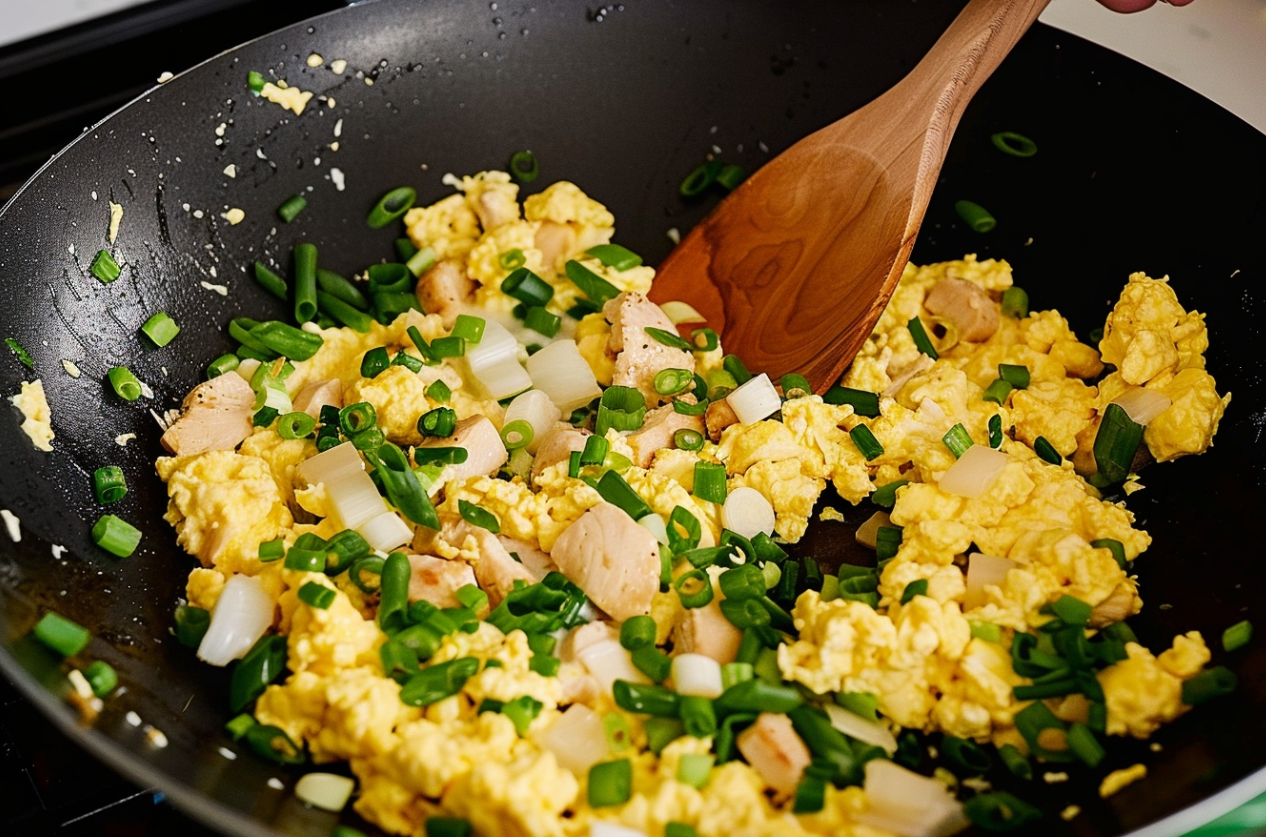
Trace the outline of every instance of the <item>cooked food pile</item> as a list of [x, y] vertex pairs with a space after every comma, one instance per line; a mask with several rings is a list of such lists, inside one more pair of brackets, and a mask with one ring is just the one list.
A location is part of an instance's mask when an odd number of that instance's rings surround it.
[[[1204, 367], [1204, 316], [1184, 310], [1167, 280], [1131, 275], [1095, 346], [1079, 340], [1057, 310], [1031, 311], [1006, 262], [965, 260], [908, 268], [885, 314], [841, 382], [819, 397], [798, 374], [772, 380], [728, 353], [688, 305], [648, 301], [654, 271], [613, 241], [614, 216], [573, 184], [559, 181], [522, 201], [508, 173], [462, 177], [453, 194], [423, 209], [392, 192], [370, 224], [402, 218], [408, 235], [396, 262], [376, 265], [352, 282], [322, 269], [312, 245], [297, 245], [291, 281], [258, 264], [259, 281], [294, 304], [297, 322], [234, 320], [242, 351], [216, 360], [162, 439], [171, 455], [157, 460], [179, 542], [196, 559], [176, 632], [210, 665], [232, 666], [230, 732], [263, 756], [290, 765], [310, 761], [329, 808], [353, 801], [362, 817], [394, 834], [635, 837], [953, 834], [971, 822], [1002, 831], [1043, 814], [1007, 788], [1055, 769], [1102, 775], [1105, 795], [1146, 771], [1112, 759], [1111, 737], [1147, 738], [1162, 724], [1234, 686], [1195, 631], [1153, 650], [1139, 643], [1126, 621], [1143, 607], [1136, 575], [1151, 540], [1118, 497], [1139, 487], [1139, 468], [1207, 450], [1227, 402]], [[875, 512], [853, 535], [876, 553], [866, 566], [825, 567], [794, 549], [808, 527], [828, 483], [840, 499]]]

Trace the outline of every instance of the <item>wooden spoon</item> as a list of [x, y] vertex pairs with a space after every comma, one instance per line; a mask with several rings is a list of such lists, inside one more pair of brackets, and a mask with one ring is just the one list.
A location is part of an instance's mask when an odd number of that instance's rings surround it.
[[789, 372], [803, 373], [819, 393], [836, 381], [874, 328], [905, 267], [954, 130], [968, 102], [1045, 7], [1050, 0], [972, 0], [908, 76], [872, 103], [803, 139], [756, 171], [681, 241], [660, 266], [651, 295], [656, 301], [683, 300], [693, 305], [752, 368], [774, 376]]

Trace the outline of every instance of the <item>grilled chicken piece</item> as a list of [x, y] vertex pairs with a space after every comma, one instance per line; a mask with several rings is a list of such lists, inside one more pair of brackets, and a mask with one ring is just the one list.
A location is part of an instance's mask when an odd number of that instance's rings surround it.
[[470, 202], [479, 220], [481, 227], [485, 231], [519, 220], [518, 187], [512, 183], [492, 183], [486, 182], [477, 197]]
[[618, 507], [609, 503], [602, 503], [589, 509], [560, 535], [550, 555], [564, 575], [580, 587], [597, 606], [619, 622], [637, 615], [649, 615], [653, 596], [658, 591], [661, 567], [658, 542], [648, 530], [640, 526]]
[[576, 627], [567, 632], [560, 643], [558, 652], [561, 662], [579, 662], [578, 655], [587, 648], [602, 642], [619, 639], [619, 632], [611, 623], [599, 620], [595, 620]]
[[999, 310], [986, 291], [970, 281], [956, 278], [946, 278], [937, 282], [929, 292], [924, 301], [924, 307], [933, 314], [942, 317], [953, 323], [957, 330], [959, 339], [971, 342], [980, 342], [989, 338], [997, 330], [1000, 320]]
[[673, 640], [674, 650], [680, 653], [694, 653], [704, 655], [722, 664], [736, 661], [743, 633], [726, 618], [720, 608], [720, 596], [700, 608], [686, 609], [674, 628]]
[[560, 422], [545, 432], [531, 467], [530, 475], [533, 483], [545, 469], [560, 462], [568, 461], [571, 451], [583, 451], [588, 437], [593, 434], [586, 430], [580, 430], [565, 422]]
[[647, 412], [642, 427], [626, 436], [626, 440], [632, 449], [634, 465], [644, 468], [649, 468], [657, 451], [661, 449], [674, 447], [674, 434], [679, 430], [686, 429], [704, 433], [704, 423], [703, 416], [692, 416], [678, 413], [670, 403]]
[[637, 389], [645, 396], [648, 406], [655, 406], [668, 399], [654, 391], [653, 381], [657, 373], [668, 368], [679, 368], [693, 372], [695, 368], [693, 352], [664, 345], [646, 331], [649, 326], [677, 335], [676, 327], [658, 306], [639, 293], [623, 292], [605, 304], [603, 314], [612, 325], [608, 349], [616, 355], [613, 377], [613, 384]]
[[558, 570], [548, 554], [536, 547], [500, 533], [497, 538], [513, 559], [516, 555], [518, 560], [537, 580], [543, 579], [551, 571]]
[[481, 527], [474, 526], [459, 517], [446, 515], [442, 520], [442, 526], [439, 537], [452, 546], [460, 549], [466, 546], [468, 538], [474, 538], [480, 557], [474, 562], [473, 570], [478, 586], [488, 595], [490, 607], [496, 607], [513, 588], [515, 580], [521, 580], [528, 584], [536, 583], [536, 579], [528, 569], [514, 560], [495, 534]]
[[169, 426], [161, 438], [162, 446], [171, 453], [182, 456], [221, 450], [232, 450], [253, 432], [252, 419], [256, 397], [248, 382], [235, 373], [219, 376], [198, 385], [184, 398], [180, 417]]
[[456, 596], [456, 591], [466, 585], [473, 585], [477, 583], [475, 573], [469, 564], [460, 560], [449, 560], [427, 555], [408, 554], [408, 558], [413, 571], [409, 583], [408, 598], [410, 602], [425, 600], [441, 608], [460, 607], [461, 603]]
[[761, 713], [753, 725], [739, 734], [736, 740], [737, 747], [747, 761], [768, 785], [784, 798], [793, 796], [804, 770], [810, 765], [811, 757], [808, 747], [794, 730], [791, 720], [784, 714]]
[[710, 402], [705, 413], [705, 421], [708, 438], [714, 442], [719, 441], [722, 431], [728, 427], [738, 423], [738, 417], [726, 399]]
[[459, 262], [448, 260], [440, 260], [419, 277], [416, 287], [416, 294], [419, 302], [425, 312], [440, 315], [445, 328], [451, 328], [463, 306], [474, 294], [475, 286]]
[[340, 409], [344, 406], [342, 382], [336, 378], [328, 380], [312, 382], [304, 386], [295, 397], [293, 405], [295, 411], [306, 413], [315, 419], [319, 419], [321, 408], [325, 406], [331, 406]]
[[508, 454], [496, 428], [488, 418], [477, 414], [458, 421], [452, 435], [448, 437], [428, 437], [417, 447], [421, 448], [436, 447], [463, 447], [469, 452], [465, 462], [446, 466], [445, 480], [455, 480], [473, 476], [485, 476], [495, 474], [508, 459]]
[[556, 271], [560, 270], [568, 257], [576, 251], [577, 236], [576, 231], [568, 224], [547, 220], [541, 222], [534, 239], [535, 247], [541, 251], [544, 265]]

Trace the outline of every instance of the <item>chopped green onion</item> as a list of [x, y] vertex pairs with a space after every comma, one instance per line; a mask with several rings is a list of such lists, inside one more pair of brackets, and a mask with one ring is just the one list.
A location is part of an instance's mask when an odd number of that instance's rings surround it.
[[597, 259], [606, 266], [622, 272], [641, 265], [643, 261], [640, 256], [617, 244], [608, 243], [596, 245], [588, 249], [585, 254]]
[[97, 660], [87, 666], [82, 672], [96, 697], [105, 698], [115, 691], [118, 685], [118, 675], [114, 668], [105, 661]]
[[233, 670], [229, 692], [230, 711], [239, 712], [264, 692], [268, 685], [281, 675], [287, 663], [287, 641], [285, 636], [265, 634], [253, 645]]
[[588, 436], [583, 451], [579, 452], [578, 462], [580, 466], [589, 466], [602, 465], [608, 455], [610, 443], [607, 439], [601, 436]]
[[260, 261], [255, 261], [253, 268], [253, 274], [258, 284], [270, 294], [284, 301], [288, 298], [289, 290], [285, 279]]
[[797, 784], [793, 800], [792, 811], [796, 814], [816, 813], [822, 811], [825, 805], [825, 795], [826, 781], [822, 778], [806, 771]]
[[655, 683], [662, 683], [671, 673], [672, 659], [657, 647], [650, 645], [631, 651], [631, 658], [635, 667]]
[[602, 394], [595, 424], [595, 433], [600, 436], [605, 436], [607, 430], [613, 428], [622, 432], [637, 430], [642, 426], [646, 411], [645, 397], [635, 388], [616, 385], [607, 388]]
[[287, 223], [291, 222], [306, 208], [307, 202], [305, 198], [301, 195], [294, 195], [283, 202], [277, 209], [277, 213], [282, 220]]
[[667, 528], [668, 532], [669, 545], [673, 552], [679, 554], [697, 547], [701, 538], [702, 530], [699, 520], [685, 507], [678, 505], [674, 509], [670, 516]]
[[940, 753], [960, 775], [979, 776], [984, 774], [992, 764], [989, 756], [981, 747], [971, 740], [945, 735], [939, 748]]
[[415, 462], [419, 465], [435, 465], [458, 464], [464, 463], [470, 454], [466, 447], [426, 447], [414, 448], [413, 455]]
[[501, 290], [508, 295], [518, 300], [528, 307], [543, 307], [553, 298], [554, 288], [533, 272], [525, 267], [520, 267], [509, 274], [501, 284]]
[[607, 501], [623, 510], [634, 520], [638, 520], [652, 513], [652, 509], [623, 478], [620, 474], [613, 470], [609, 470], [604, 473], [597, 483], [596, 490]]
[[1090, 545], [1095, 548], [1106, 548], [1110, 550], [1115, 560], [1122, 569], [1126, 569], [1128, 563], [1124, 549], [1124, 545], [1117, 539], [1104, 539], [1091, 540]]
[[101, 467], [95, 470], [93, 476], [94, 496], [99, 504], [111, 504], [120, 500], [127, 494], [127, 485], [122, 469], [118, 466], [111, 465]]
[[32, 634], [41, 642], [64, 657], [70, 657], [82, 651], [88, 644], [92, 637], [89, 631], [73, 621], [50, 610], [32, 627]]
[[[1041, 700], [1036, 700], [1014, 715], [1014, 721], [1017, 730], [1025, 740], [1031, 752], [1038, 758], [1054, 762], [1066, 762], [1074, 760], [1076, 756], [1067, 749], [1066, 742], [1061, 740], [1066, 732], [1065, 726]], [[1054, 732], [1049, 736], [1042, 735], [1048, 730]]]
[[804, 376], [793, 373], [787, 373], [781, 377], [779, 382], [783, 395], [784, 399], [791, 399], [806, 396], [812, 394], [812, 389], [808, 381]]
[[415, 277], [419, 276], [430, 268], [437, 261], [437, 255], [434, 249], [428, 246], [411, 251], [407, 256], [402, 256], [405, 260], [405, 267]]
[[966, 200], [960, 200], [955, 203], [955, 211], [968, 225], [972, 230], [978, 233], [985, 233], [991, 231], [997, 224], [996, 220], [985, 208], [974, 202]]
[[96, 254], [90, 265], [90, 273], [105, 285], [117, 280], [122, 270], [110, 253], [103, 249]]
[[696, 738], [705, 738], [715, 734], [717, 727], [716, 713], [711, 700], [707, 698], [693, 695], [681, 695], [679, 707], [679, 713], [687, 734]]
[[1021, 365], [1004, 364], [1000, 363], [998, 366], [998, 375], [1000, 379], [1004, 380], [1016, 389], [1024, 389], [1028, 387], [1030, 383], [1030, 372], [1027, 366]]
[[373, 378], [385, 371], [390, 364], [390, 360], [386, 347], [375, 347], [366, 352], [362, 359], [360, 370], [361, 375], [366, 378]]
[[687, 428], [683, 428], [674, 432], [673, 439], [675, 447], [681, 450], [692, 451], [697, 451], [703, 448], [704, 438], [702, 434], [697, 431]]
[[654, 645], [657, 633], [657, 625], [652, 616], [638, 615], [630, 618], [623, 623], [620, 630], [620, 643], [625, 649], [633, 651], [639, 648]]
[[692, 331], [690, 341], [692, 351], [702, 353], [710, 352], [716, 350], [719, 345], [719, 336], [716, 331], [710, 328], [700, 328]]
[[431, 342], [431, 350], [437, 358], [448, 358], [463, 357], [466, 353], [466, 340], [459, 335], [437, 338]]
[[1012, 831], [1020, 828], [1041, 818], [1041, 810], [1002, 790], [977, 794], [963, 804], [963, 812], [971, 822], [988, 831]]
[[181, 605], [176, 608], [174, 615], [174, 632], [179, 642], [186, 647], [197, 648], [210, 625], [210, 612], [204, 608], [188, 605]]
[[683, 607], [687, 609], [694, 609], [702, 607], [712, 601], [714, 594], [711, 579], [705, 569], [695, 568], [684, 573], [677, 577], [673, 583], [673, 588], [677, 593]]
[[480, 665], [479, 658], [463, 657], [433, 665], [412, 676], [403, 686], [400, 691], [400, 700], [407, 705], [424, 707], [456, 694], [462, 689], [468, 679], [478, 672]]
[[339, 410], [339, 426], [344, 434], [351, 436], [364, 430], [375, 426], [377, 417], [375, 407], [370, 402], [358, 402], [344, 407]]
[[687, 823], [673, 821], [665, 823], [664, 833], [664, 837], [699, 837], [697, 830], [692, 826]]
[[703, 500], [719, 504], [724, 504], [727, 494], [726, 479], [726, 470], [724, 465], [700, 461], [695, 463], [694, 470], [694, 484], [692, 494]]
[[218, 357], [209, 364], [207, 370], [207, 378], [209, 380], [235, 370], [241, 362], [235, 354], [227, 353]]
[[546, 337], [555, 337], [561, 327], [561, 317], [540, 306], [532, 306], [527, 309], [524, 319], [524, 323], [526, 327]]
[[960, 422], [945, 433], [941, 440], [952, 453], [957, 458], [961, 457], [974, 443], [966, 429]]
[[447, 402], [451, 399], [452, 393], [451, 388], [442, 380], [438, 379], [427, 387], [424, 394], [433, 401], [442, 402]]
[[1000, 378], [994, 381], [986, 388], [982, 394], [982, 400], [991, 401], [1000, 405], [1003, 405], [1013, 389], [1013, 386], [1008, 382]]
[[907, 326], [916, 347], [920, 352], [934, 360], [938, 359], [939, 355], [932, 343], [922, 323], [920, 318], [916, 316], [908, 321]]
[[101, 548], [118, 557], [128, 557], [134, 552], [141, 539], [141, 530], [113, 515], [103, 515], [92, 528], [91, 535], [94, 542]]
[[486, 320], [482, 318], [459, 313], [451, 330], [451, 335], [463, 338], [467, 344], [480, 344], [486, 325]]
[[466, 500], [459, 500], [459, 511], [462, 518], [471, 524], [487, 530], [495, 534], [500, 532], [499, 522], [494, 514]]
[[765, 595], [767, 587], [764, 574], [761, 568], [752, 563], [748, 563], [728, 569], [721, 573], [718, 580], [723, 595], [728, 599], [737, 601], [748, 599], [759, 599]]
[[1002, 634], [1000, 626], [994, 623], [988, 622], [969, 622], [970, 630], [970, 635], [974, 638], [979, 638], [988, 642], [1000, 642], [1002, 638]]
[[1034, 442], [1033, 448], [1038, 457], [1051, 464], [1056, 465], [1062, 464], [1063, 458], [1050, 442], [1040, 435]]
[[676, 333], [663, 329], [647, 326], [644, 329], [647, 334], [663, 345], [685, 351], [690, 351], [693, 347], [690, 343]]
[[234, 741], [240, 740], [245, 733], [258, 722], [248, 713], [243, 713], [236, 716], [226, 723], [224, 729]]
[[705, 414], [710, 403], [704, 398], [693, 404], [689, 404], [679, 399], [672, 400], [673, 411], [682, 415], [691, 415], [695, 416]]
[[1089, 604], [1069, 595], [1063, 595], [1050, 605], [1051, 612], [1066, 624], [1082, 627], [1086, 625], [1092, 614], [1093, 609]]
[[1118, 404], [1110, 403], [1103, 414], [1093, 445], [1093, 452], [1099, 475], [1109, 484], [1121, 482], [1128, 474], [1136, 452], [1143, 438], [1144, 427], [1131, 420], [1128, 413]]
[[679, 186], [679, 191], [682, 196], [688, 198], [698, 196], [714, 183], [724, 167], [720, 160], [712, 159], [703, 163], [688, 175]]
[[405, 214], [413, 205], [416, 199], [416, 191], [411, 187], [399, 187], [388, 192], [380, 198], [367, 217], [367, 223], [371, 228], [378, 229], [385, 227]]
[[879, 402], [879, 394], [863, 390], [834, 385], [825, 392], [822, 397], [824, 402], [833, 405], [847, 405], [852, 406], [856, 414], [868, 417], [876, 417], [880, 415]]
[[258, 549], [258, 559], [262, 562], [271, 562], [283, 558], [285, 554], [285, 548], [284, 539], [279, 536], [273, 540], [260, 543]]
[[726, 189], [731, 191], [736, 188], [746, 176], [744, 169], [740, 166], [732, 164], [726, 164], [717, 175], [715, 181]]
[[1019, 133], [1011, 131], [1002, 131], [991, 134], [991, 142], [999, 150], [1008, 155], [1025, 158], [1033, 156], [1037, 150], [1036, 143], [1031, 139]]
[[1251, 621], [1243, 620], [1223, 630], [1222, 639], [1223, 650], [1229, 653], [1244, 647], [1252, 638], [1253, 627]]
[[771, 683], [759, 678], [738, 683], [725, 691], [714, 703], [717, 712], [722, 715], [751, 712], [768, 712], [778, 714], [785, 714], [802, 705], [805, 700], [794, 686]]
[[285, 569], [306, 572], [324, 572], [327, 559], [327, 555], [324, 549], [310, 549], [293, 546], [287, 550], [284, 562]]
[[655, 716], [645, 719], [643, 726], [647, 739], [647, 749], [658, 756], [666, 745], [686, 734], [683, 726], [675, 716], [675, 707], [672, 716]]
[[[429, 817], [424, 821], [425, 837], [470, 837], [474, 834], [472, 822], [462, 818], [448, 817]], [[335, 834], [330, 837], [343, 837]]]
[[164, 347], [176, 337], [180, 330], [179, 326], [166, 312], [160, 311], [151, 316], [141, 327], [141, 331], [158, 347]]
[[304, 762], [304, 750], [292, 740], [285, 731], [275, 725], [255, 724], [246, 731], [243, 738], [252, 751], [263, 758], [282, 764], [298, 764]]
[[1233, 672], [1222, 666], [1218, 666], [1205, 670], [1182, 683], [1182, 702], [1189, 705], [1197, 705], [1228, 694], [1234, 691], [1238, 683], [1238, 678]]
[[341, 299], [322, 290], [318, 290], [315, 296], [318, 308], [322, 312], [338, 322], [362, 334], [368, 333], [372, 326], [372, 317]]
[[659, 371], [653, 379], [653, 387], [658, 394], [668, 396], [679, 394], [692, 385], [694, 381], [694, 374], [689, 370], [681, 368], [666, 368]]
[[677, 781], [700, 789], [707, 783], [712, 768], [715, 763], [715, 756], [711, 754], [693, 753], [685, 753], [680, 756], [676, 776]]
[[577, 261], [571, 259], [565, 263], [565, 272], [567, 276], [581, 291], [588, 299], [600, 306], [620, 293], [619, 289], [614, 285]]
[[903, 591], [899, 602], [904, 605], [908, 603], [917, 596], [926, 596], [928, 588], [928, 579], [918, 579], [907, 584]]
[[448, 407], [437, 407], [424, 414], [417, 421], [417, 431], [425, 437], [433, 437], [446, 438], [453, 434], [457, 422], [455, 410]]
[[859, 424], [848, 432], [857, 449], [863, 454], [867, 461], [871, 461], [885, 453], [883, 448], [867, 425]]
[[880, 526], [876, 533], [876, 561], [883, 562], [895, 556], [903, 540], [903, 531], [901, 527], [885, 526]]
[[524, 448], [531, 443], [534, 437], [534, 429], [528, 421], [521, 419], [507, 423], [501, 430], [501, 438], [507, 450], [512, 451]]
[[254, 93], [258, 95], [260, 93], [267, 82], [262, 73], [253, 70], [248, 72], [248, 88]]
[[588, 774], [588, 784], [587, 799], [590, 808], [599, 808], [622, 804], [628, 801], [631, 795], [633, 774], [632, 765], [628, 759], [620, 759], [615, 761], [601, 762], [592, 766]]
[[1022, 319], [1028, 316], [1029, 308], [1029, 300], [1027, 292], [1017, 286], [1012, 286], [1004, 291], [1001, 300], [1001, 314], [1018, 319]]
[[300, 600], [314, 608], [321, 609], [328, 609], [337, 596], [337, 592], [333, 588], [327, 587], [317, 582], [306, 582], [300, 588], [297, 595]]
[[317, 262], [317, 249], [312, 243], [300, 242], [293, 247], [294, 299], [294, 314], [296, 322], [301, 324], [313, 320], [317, 312], [317, 282], [316, 278]]
[[280, 417], [277, 426], [277, 430], [281, 438], [288, 440], [304, 439], [314, 432], [316, 425], [315, 419], [303, 412], [291, 412]]
[[522, 249], [514, 248], [503, 252], [498, 257], [498, 263], [501, 268], [507, 270], [513, 270], [524, 266], [526, 259]]
[[33, 358], [21, 344], [13, 337], [9, 337], [5, 339], [5, 343], [18, 359], [23, 364], [29, 368], [33, 368], [34, 364]]
[[1004, 765], [1012, 775], [1027, 780], [1032, 778], [1032, 765], [1023, 753], [1013, 745], [1005, 744], [998, 748], [998, 754]]
[[888, 509], [892, 509], [895, 503], [895, 496], [898, 489], [908, 484], [909, 480], [897, 480], [877, 488], [870, 496], [871, 502], [882, 508]]
[[535, 180], [539, 175], [539, 163], [534, 154], [528, 150], [522, 150], [514, 153], [510, 158], [508, 168], [511, 175], [521, 183], [529, 183]]
[[729, 373], [733, 378], [736, 387], [745, 383], [752, 378], [752, 374], [737, 355], [729, 354], [724, 356], [722, 363], [724, 371]]
[[[438, 530], [440, 526], [438, 515], [431, 501], [421, 485], [405, 453], [395, 444], [384, 441], [375, 452], [367, 456], [375, 467], [375, 472], [381, 479], [388, 498], [409, 521], [427, 528]], [[353, 438], [353, 443], [357, 445], [357, 439]]]
[[279, 321], [268, 321], [256, 324], [250, 331], [250, 337], [271, 351], [296, 361], [308, 360], [323, 344], [323, 338], [318, 334], [313, 334]]
[[141, 384], [134, 374], [125, 366], [117, 366], [109, 369], [107, 376], [113, 391], [121, 398], [127, 401], [136, 401], [142, 394]]
[[996, 414], [989, 418], [988, 425], [989, 444], [992, 449], [1000, 449], [1003, 441], [1002, 421], [1000, 415]]

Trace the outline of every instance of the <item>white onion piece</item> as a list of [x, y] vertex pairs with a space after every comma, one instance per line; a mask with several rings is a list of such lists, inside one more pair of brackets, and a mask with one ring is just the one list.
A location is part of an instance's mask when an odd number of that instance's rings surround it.
[[835, 704], [826, 704], [825, 709], [833, 727], [845, 735], [871, 745], [880, 747], [890, 754], [894, 753], [898, 746], [896, 738], [890, 730], [882, 724], [862, 717]]
[[895, 397], [910, 379], [931, 367], [933, 363], [932, 359], [926, 355], [920, 354], [917, 360], [893, 377], [889, 385], [881, 393], [881, 397]]
[[1000, 451], [994, 450], [982, 445], [972, 445], [942, 476], [938, 485], [941, 490], [966, 498], [975, 498], [986, 492], [992, 487], [1008, 461], [1008, 455]]
[[1003, 584], [1007, 574], [1010, 570], [1019, 566], [1016, 562], [1006, 558], [973, 552], [968, 555], [968, 570], [966, 576], [966, 591], [963, 603], [963, 609], [968, 610], [986, 604], [985, 587], [990, 586], [999, 586]]
[[874, 550], [877, 546], [877, 533], [879, 528], [892, 525], [889, 515], [885, 512], [879, 510], [869, 518], [856, 530], [855, 541], [859, 544]]
[[671, 671], [674, 685], [678, 694], [712, 698], [719, 697], [723, 691], [723, 686], [721, 664], [713, 658], [698, 653], [684, 653], [673, 657]]
[[576, 409], [587, 404], [602, 393], [592, 370], [581, 354], [575, 340], [557, 340], [528, 358], [527, 369], [534, 386], [547, 394], [563, 415], [568, 415]]
[[363, 460], [353, 444], [348, 440], [301, 463], [297, 470], [298, 475], [310, 484], [323, 484], [336, 513], [344, 528], [358, 529], [375, 517], [384, 513], [386, 506], [374, 483], [364, 470]]
[[660, 305], [661, 311], [676, 325], [686, 323], [703, 323], [707, 320], [698, 310], [688, 303], [677, 300], [671, 300]]
[[583, 704], [573, 703], [562, 713], [554, 724], [542, 732], [533, 732], [532, 736], [539, 746], [552, 752], [560, 766], [581, 777], [587, 776], [589, 770], [594, 764], [608, 759], [610, 755], [605, 729], [601, 716]]
[[253, 358], [246, 358], [239, 361], [238, 365], [234, 371], [245, 380], [249, 383], [262, 362]]
[[356, 529], [373, 549], [388, 552], [410, 541], [413, 536], [413, 531], [395, 512], [384, 511]]
[[299, 779], [294, 790], [295, 796], [302, 801], [320, 809], [332, 812], [342, 811], [354, 790], [355, 781], [349, 777], [328, 773], [315, 772], [306, 774]]
[[197, 650], [197, 657], [212, 665], [223, 666], [242, 657], [264, 634], [272, 624], [274, 615], [274, 602], [258, 578], [244, 575], [234, 575], [226, 582], [212, 611], [210, 622]]
[[265, 399], [264, 406], [269, 407], [277, 411], [278, 415], [284, 415], [293, 411], [292, 402], [287, 392], [283, 389], [271, 387], [264, 387]]
[[478, 344], [467, 344], [466, 354], [459, 360], [458, 365], [466, 381], [483, 390], [491, 398], [499, 400], [515, 395], [531, 387], [531, 379], [518, 361], [519, 343], [503, 325], [493, 319], [486, 319], [484, 332]]
[[890, 830], [903, 837], [947, 837], [962, 829], [967, 823], [962, 807], [953, 797], [944, 784], [934, 779], [917, 774], [888, 760], [874, 759], [865, 764], [864, 788], [869, 805], [868, 810], [854, 815], [861, 822]]
[[1131, 420], [1137, 424], [1145, 426], [1171, 406], [1172, 400], [1160, 392], [1142, 387], [1135, 387], [1114, 398], [1112, 402], [1123, 408]]
[[577, 658], [597, 681], [604, 693], [609, 693], [617, 679], [640, 684], [650, 684], [650, 680], [633, 665], [630, 653], [615, 639], [601, 641], [588, 646], [577, 653]]
[[666, 523], [659, 514], [652, 512], [637, 520], [637, 523], [655, 536], [657, 542], [663, 545], [669, 545], [669, 541]]
[[525, 420], [533, 428], [533, 438], [525, 447], [527, 453], [535, 454], [544, 436], [562, 417], [561, 411], [554, 404], [546, 393], [538, 389], [530, 389], [514, 398], [506, 409], [503, 422], [503, 427], [517, 420]]
[[590, 837], [647, 837], [646, 833], [640, 830], [612, 822], [593, 820], [590, 827]]
[[722, 510], [722, 523], [723, 527], [749, 539], [760, 533], [772, 535], [775, 524], [775, 512], [769, 500], [757, 489], [745, 486], [734, 489], [727, 494]]
[[764, 419], [781, 409], [782, 400], [773, 384], [765, 372], [753, 377], [726, 396], [726, 400], [742, 424], [750, 424]]

